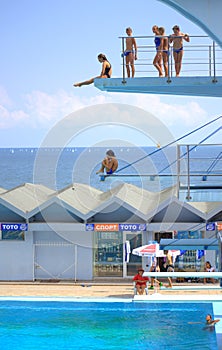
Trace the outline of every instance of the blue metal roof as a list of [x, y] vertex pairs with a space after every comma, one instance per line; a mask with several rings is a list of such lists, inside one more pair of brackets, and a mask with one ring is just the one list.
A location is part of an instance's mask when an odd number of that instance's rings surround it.
[[161, 239], [160, 242], [160, 249], [163, 250], [172, 250], [176, 249], [181, 250], [218, 250], [219, 248], [218, 238], [212, 238], [210, 239]]

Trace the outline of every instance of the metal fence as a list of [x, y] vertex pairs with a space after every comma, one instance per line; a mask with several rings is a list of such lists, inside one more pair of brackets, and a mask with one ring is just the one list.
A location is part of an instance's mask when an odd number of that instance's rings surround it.
[[[207, 36], [198, 36], [194, 35], [190, 37], [190, 43], [184, 43], [183, 48], [184, 53], [182, 63], [182, 68], [181, 75], [186, 76], [209, 76], [216, 81], [216, 77], [222, 75], [222, 49], [213, 41]], [[156, 53], [156, 49], [154, 43], [154, 36], [133, 36], [136, 40], [138, 49], [137, 54], [138, 58], [135, 62], [136, 77], [142, 77], [146, 76], [150, 77], [154, 77], [158, 75], [156, 70], [153, 64], [153, 60]], [[169, 45], [168, 74], [168, 80], [175, 75], [175, 71], [173, 55], [173, 49], [172, 45]], [[122, 71], [122, 76], [124, 80], [126, 78], [125, 67], [125, 57], [124, 55], [126, 36], [120, 37], [121, 41]]]

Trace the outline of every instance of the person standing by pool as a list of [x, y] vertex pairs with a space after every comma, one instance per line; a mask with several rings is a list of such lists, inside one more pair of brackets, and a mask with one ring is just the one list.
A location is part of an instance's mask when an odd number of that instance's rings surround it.
[[[167, 272], [174, 272], [174, 267], [173, 263], [172, 254], [171, 255], [170, 251], [166, 251], [166, 263], [165, 268]], [[172, 288], [172, 280], [169, 276], [168, 279], [169, 283], [167, 287], [170, 288]]]
[[144, 293], [144, 291], [146, 287], [147, 282], [149, 281], [148, 277], [144, 277], [143, 275], [144, 271], [141, 267], [141, 269], [138, 269], [138, 273], [134, 276], [133, 281], [136, 282], [136, 288], [139, 295], [143, 295]]
[[168, 38], [165, 34], [165, 28], [163, 27], [159, 27], [159, 33], [162, 37], [162, 56], [164, 69], [165, 73], [165, 77], [168, 77], [168, 67], [169, 53], [170, 55], [169, 48], [169, 43]]
[[183, 52], [183, 40], [190, 42], [190, 38], [188, 34], [185, 34], [181, 32], [179, 26], [177, 25], [175, 25], [172, 29], [174, 33], [169, 37], [169, 42], [172, 43], [173, 41], [173, 54], [175, 65], [176, 78], [177, 77], [179, 77], [181, 69], [182, 64]]
[[155, 35], [154, 44], [155, 42], [156, 49], [156, 53], [153, 62], [153, 64], [158, 71], [159, 73], [159, 77], [163, 77], [162, 66], [162, 58], [163, 42], [163, 38], [160, 37], [160, 34], [159, 29], [157, 25], [154, 25], [152, 28], [152, 30]]
[[135, 75], [135, 69], [134, 60], [137, 60], [137, 44], [135, 38], [132, 37], [132, 30], [129, 26], [127, 29], [126, 27], [126, 33], [128, 36], [126, 39], [126, 48], [123, 54], [125, 57], [127, 75], [129, 79], [132, 75], [132, 79]]
[[107, 174], [112, 174], [117, 170], [118, 166], [118, 160], [116, 158], [115, 154], [112, 150], [108, 150], [106, 153], [106, 157], [104, 158], [102, 162], [101, 167], [96, 173], [96, 174], [100, 173], [104, 173], [104, 169], [105, 169]]
[[[205, 272], [215, 272], [215, 269], [214, 268], [209, 261], [206, 261], [204, 269]], [[208, 279], [204, 278], [204, 283], [205, 285], [208, 280], [210, 280], [214, 285], [215, 281], [213, 278]]]
[[[152, 263], [150, 268], [150, 272], [160, 272], [160, 268], [155, 259], [154, 259]], [[154, 282], [158, 283], [159, 287], [160, 287], [163, 285], [160, 281], [153, 277], [151, 277], [151, 287], [150, 285], [149, 289], [154, 289]]]
[[85, 81], [73, 84], [74, 87], [80, 87], [83, 85], [89, 85], [95, 82], [93, 81], [98, 78], [110, 78], [112, 73], [112, 68], [110, 63], [104, 54], [103, 55], [102, 53], [98, 55], [98, 60], [101, 64], [102, 62], [102, 69], [100, 75], [98, 76]]

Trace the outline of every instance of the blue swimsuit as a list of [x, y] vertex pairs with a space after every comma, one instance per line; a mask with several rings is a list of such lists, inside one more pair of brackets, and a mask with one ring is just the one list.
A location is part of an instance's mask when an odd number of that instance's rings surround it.
[[121, 54], [121, 57], [127, 56], [131, 53], [134, 54], [134, 53], [133, 49], [132, 51], [125, 51], [125, 52]]
[[173, 47], [173, 52], [178, 53], [183, 50], [183, 45], [181, 48], [177, 49], [174, 49]]
[[161, 39], [159, 37], [155, 37], [154, 42], [156, 46], [156, 49], [157, 51], [161, 43]]

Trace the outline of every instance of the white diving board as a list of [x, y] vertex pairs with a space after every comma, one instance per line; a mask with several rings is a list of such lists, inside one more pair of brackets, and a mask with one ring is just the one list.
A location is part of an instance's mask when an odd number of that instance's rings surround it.
[[222, 97], [222, 76], [216, 77], [216, 78], [208, 76], [186, 77], [181, 76], [177, 78], [175, 77], [168, 78], [150, 77], [126, 78], [127, 79], [119, 78], [113, 78], [103, 79], [99, 78], [94, 80], [94, 86], [102, 91], [113, 92], [138, 93], [155, 94], [181, 95], [186, 96], [197, 96], [218, 97]]
[[206, 278], [221, 279], [222, 277], [222, 272], [145, 272], [144, 271], [143, 276], [147, 277], [160, 278], [169, 278], [167, 277], [174, 278], [180, 277], [189, 278]]

